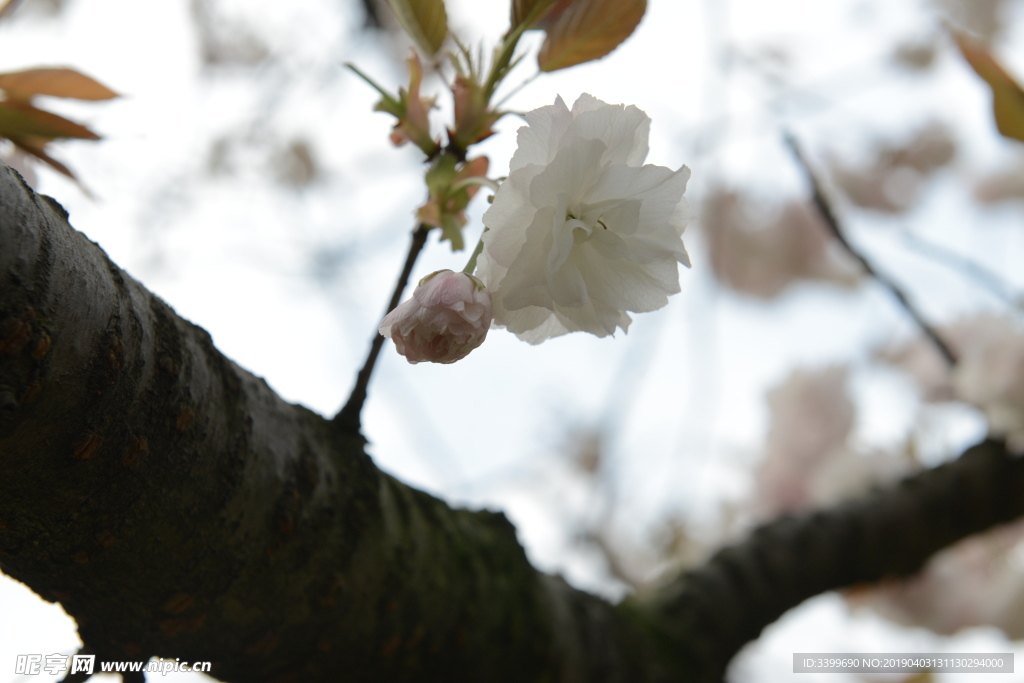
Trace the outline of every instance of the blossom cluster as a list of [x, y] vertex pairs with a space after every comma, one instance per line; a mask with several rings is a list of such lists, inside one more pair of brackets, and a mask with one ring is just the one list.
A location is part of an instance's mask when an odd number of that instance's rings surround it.
[[[411, 361], [451, 362], [463, 357], [485, 338], [484, 322], [506, 328], [531, 344], [579, 330], [603, 337], [629, 328], [631, 312], [649, 312], [665, 306], [668, 296], [679, 291], [678, 264], [690, 265], [682, 239], [689, 212], [684, 195], [690, 171], [684, 166], [677, 170], [643, 163], [648, 153], [649, 117], [635, 106], [611, 105], [583, 93], [570, 110], [561, 99], [526, 114], [527, 125], [518, 131], [518, 147], [511, 161], [509, 175], [499, 187], [483, 220], [485, 228], [473, 287], [455, 284], [456, 275], [444, 278], [444, 295], [438, 282], [426, 279], [411, 299], [386, 317], [380, 332], [395, 339], [398, 350]], [[463, 312], [486, 304], [489, 314], [474, 317], [471, 331]]]

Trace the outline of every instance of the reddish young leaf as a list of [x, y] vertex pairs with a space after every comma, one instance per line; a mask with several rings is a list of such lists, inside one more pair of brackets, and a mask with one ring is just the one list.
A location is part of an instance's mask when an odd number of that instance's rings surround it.
[[0, 19], [8, 17], [20, 4], [20, 0], [0, 0]]
[[985, 47], [960, 34], [954, 33], [954, 38], [962, 54], [974, 71], [987, 82], [993, 92], [993, 106], [995, 122], [999, 131], [1003, 136], [1024, 142], [1024, 91], [1011, 75], [1006, 71]]
[[0, 89], [4, 90], [8, 100], [27, 100], [36, 95], [42, 95], [87, 100], [105, 100], [120, 96], [96, 80], [70, 68], [53, 67], [55, 68], [36, 68], [13, 72], [0, 73]]
[[447, 22], [447, 14], [443, 0], [387, 0], [402, 27], [414, 42], [427, 54], [432, 56], [438, 52], [447, 36], [448, 31]]
[[391, 136], [391, 140], [397, 146], [409, 139], [430, 157], [439, 149], [439, 142], [431, 137], [429, 117], [429, 111], [434, 105], [434, 97], [422, 97], [420, 93], [423, 71], [419, 56], [414, 53], [407, 59], [410, 76], [409, 89], [399, 88], [399, 106], [398, 119]]
[[29, 135], [52, 139], [59, 138], [72, 138], [98, 140], [100, 136], [83, 126], [53, 113], [39, 109], [25, 102], [19, 101], [0, 101], [0, 137], [14, 138]]
[[68, 167], [48, 155], [45, 151], [45, 146], [49, 140], [43, 138], [39, 138], [31, 136], [9, 138], [13, 144], [24, 152], [33, 156], [44, 162], [57, 171], [68, 177], [81, 185], [78, 179]]
[[538, 64], [541, 70], [548, 72], [598, 59], [608, 54], [632, 34], [646, 11], [647, 0], [575, 0], [567, 4], [563, 3], [547, 14], [543, 26], [547, 31], [547, 36], [538, 56]]
[[19, 149], [45, 163], [58, 172], [64, 175], [73, 181], [87, 197], [95, 199], [95, 195], [69, 168], [46, 153], [45, 147], [49, 140], [32, 136], [25, 136], [16, 138], [11, 138], [11, 142]]

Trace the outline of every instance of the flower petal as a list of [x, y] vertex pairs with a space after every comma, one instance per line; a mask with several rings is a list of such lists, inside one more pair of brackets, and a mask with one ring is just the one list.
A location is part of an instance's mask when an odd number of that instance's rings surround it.
[[510, 163], [510, 172], [531, 164], [544, 165], [549, 163], [561, 140], [572, 123], [572, 115], [561, 98], [557, 96], [554, 104], [536, 109], [526, 115], [528, 126], [521, 127], [517, 134], [517, 150], [514, 154]]
[[582, 94], [573, 106], [574, 126], [574, 133], [585, 139], [600, 139], [606, 144], [606, 152], [602, 162], [606, 164], [615, 164], [622, 163], [631, 166], [640, 166], [647, 157], [650, 118], [636, 106], [608, 105], [587, 94]]

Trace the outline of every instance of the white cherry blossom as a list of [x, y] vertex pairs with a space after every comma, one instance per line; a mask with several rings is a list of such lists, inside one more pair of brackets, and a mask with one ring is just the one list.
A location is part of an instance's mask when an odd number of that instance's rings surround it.
[[682, 239], [689, 209], [683, 196], [690, 171], [684, 166], [677, 170], [643, 163], [647, 155], [650, 118], [636, 106], [610, 105], [583, 93], [570, 111], [561, 99], [525, 115], [528, 125], [518, 130], [518, 148], [511, 161], [509, 176], [500, 186], [483, 220], [486, 227], [477, 273], [491, 293], [495, 325], [504, 327], [532, 344], [573, 331], [584, 331], [603, 337], [628, 328], [631, 320], [626, 311], [645, 312], [664, 307], [670, 294], [680, 292], [677, 263], [690, 264]]

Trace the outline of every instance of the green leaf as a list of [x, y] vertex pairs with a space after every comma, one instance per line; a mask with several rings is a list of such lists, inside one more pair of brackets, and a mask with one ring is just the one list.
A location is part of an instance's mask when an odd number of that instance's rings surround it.
[[396, 97], [392, 95], [351, 63], [346, 62], [344, 65], [367, 83], [379, 93], [382, 97], [381, 101], [376, 104], [374, 110], [391, 114], [401, 119], [405, 114], [405, 108]]
[[465, 246], [462, 234], [462, 226], [465, 222], [459, 220], [458, 217], [450, 214], [443, 214], [441, 218], [441, 227], [442, 233], [439, 241], [450, 240], [452, 252], [463, 250]]
[[538, 65], [542, 71], [550, 72], [601, 58], [609, 53], [631, 35], [646, 12], [647, 0], [574, 0], [567, 4], [561, 4], [546, 16], [543, 25], [547, 32], [546, 38], [538, 56]]
[[119, 97], [116, 93], [97, 81], [73, 69], [55, 67], [53, 68], [35, 68], [14, 72], [0, 73], [0, 89], [4, 90], [8, 99], [17, 100], [27, 100], [36, 95], [40, 95], [87, 100], [105, 100]]
[[465, 162], [459, 165], [451, 154], [441, 154], [433, 163], [425, 176], [430, 195], [427, 202], [417, 210], [416, 217], [421, 223], [441, 229], [440, 241], [450, 241], [453, 251], [461, 250], [465, 247], [462, 230], [466, 223], [465, 211], [468, 204], [479, 189], [479, 184], [472, 182], [474, 179], [485, 178], [489, 163], [487, 157], [479, 157]]
[[442, 154], [435, 159], [428, 170], [425, 179], [429, 192], [432, 197], [444, 197], [456, 177], [456, 160], [451, 154]]
[[388, 3], [402, 27], [414, 42], [427, 54], [431, 56], [436, 54], [444, 42], [448, 33], [446, 9], [443, 0], [388, 0]]
[[989, 84], [993, 95], [993, 108], [995, 121], [999, 132], [1004, 136], [1024, 142], [1024, 90], [1006, 71], [985, 47], [960, 34], [954, 33], [954, 38], [963, 56], [975, 72]]

